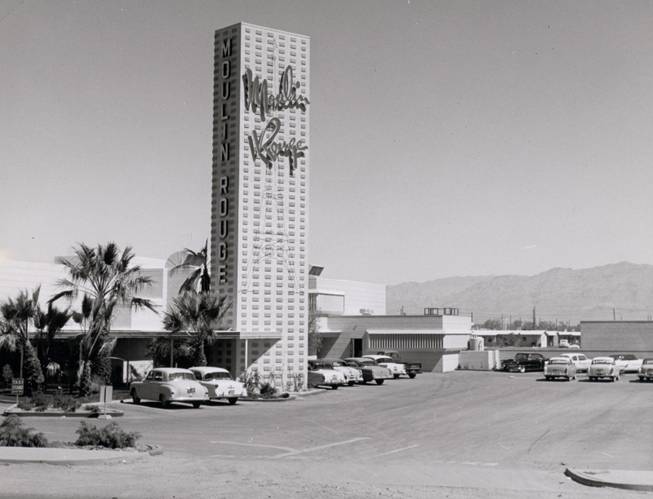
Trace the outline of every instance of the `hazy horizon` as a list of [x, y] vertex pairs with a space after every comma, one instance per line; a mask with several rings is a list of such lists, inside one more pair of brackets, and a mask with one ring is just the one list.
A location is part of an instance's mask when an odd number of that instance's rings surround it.
[[395, 1], [319, 2], [290, 1], [100, 2], [0, 2], [0, 109], [0, 235], [0, 257], [31, 261], [52, 261], [56, 255], [68, 254], [76, 241], [94, 245], [112, 240], [132, 247], [139, 256], [163, 258], [185, 247], [199, 249], [209, 236], [211, 155], [213, 30], [241, 21], [311, 35], [311, 130], [309, 262], [326, 268], [324, 276], [392, 284], [459, 276], [534, 275], [553, 268], [586, 268], [620, 262], [653, 263], [653, 234], [649, 227], [653, 119], [653, 38], [650, 31], [653, 3], [639, 2]]

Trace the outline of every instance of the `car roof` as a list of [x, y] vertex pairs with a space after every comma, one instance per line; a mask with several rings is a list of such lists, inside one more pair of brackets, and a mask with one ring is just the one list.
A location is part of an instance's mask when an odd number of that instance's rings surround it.
[[368, 355], [364, 355], [363, 358], [373, 359], [375, 360], [381, 358], [390, 358], [388, 357], [390, 356], [386, 355], [370, 354]]
[[605, 356], [597, 356], [599, 357], [595, 357], [591, 360], [601, 360], [614, 361], [615, 359], [611, 357]]
[[196, 371], [202, 374], [210, 373], [215, 372], [224, 372], [228, 373], [229, 371], [223, 368], [211, 366], [193, 366], [195, 367], [190, 367], [189, 370], [194, 371]]
[[356, 362], [363, 361], [367, 361], [371, 360], [370, 358], [362, 357], [349, 357], [342, 360], [349, 361], [358, 361]]
[[552, 357], [548, 360], [550, 361], [559, 360], [564, 360], [568, 362], [570, 362], [570, 361], [569, 357], [565, 356], [555, 356], [557, 357]]
[[187, 373], [191, 372], [187, 369], [181, 368], [165, 368], [162, 367], [158, 368], [154, 368], [150, 371], [153, 372], [157, 371], [170, 374], [173, 373]]

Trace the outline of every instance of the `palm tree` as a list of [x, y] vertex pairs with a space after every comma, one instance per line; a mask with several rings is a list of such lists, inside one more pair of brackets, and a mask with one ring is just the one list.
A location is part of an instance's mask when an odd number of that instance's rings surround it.
[[196, 252], [187, 248], [184, 249], [184, 254], [183, 261], [170, 269], [172, 275], [181, 270], [187, 270], [192, 269], [191, 273], [184, 281], [180, 287], [179, 292], [181, 294], [186, 291], [193, 291], [207, 293], [210, 291], [210, 274], [208, 264], [208, 239], [203, 248]]
[[175, 333], [183, 332], [192, 338], [195, 365], [206, 365], [205, 343], [212, 340], [214, 331], [227, 310], [224, 297], [219, 298], [211, 293], [198, 293], [191, 291], [187, 291], [174, 299], [168, 311], [164, 314], [163, 323], [165, 330]]
[[140, 291], [152, 283], [151, 278], [142, 275], [140, 267], [131, 263], [135, 255], [129, 246], [121, 252], [116, 243], [110, 242], [105, 245], [99, 245], [94, 249], [82, 243], [75, 249], [73, 258], [57, 258], [57, 262], [65, 267], [70, 277], [57, 283], [65, 289], [51, 298], [50, 303], [62, 298], [73, 300], [81, 298], [81, 310], [72, 314], [73, 320], [80, 325], [78, 379], [81, 395], [85, 395], [90, 385], [91, 374], [103, 372], [102, 359], [107, 358], [112, 343], [109, 337], [112, 319], [117, 306], [125, 305], [132, 309], [147, 308], [156, 312], [151, 301], [137, 296]]
[[55, 338], [70, 319], [72, 315], [68, 308], [61, 310], [49, 303], [47, 311], [37, 308], [35, 312], [34, 325], [38, 332], [36, 336], [36, 349], [45, 377], [45, 370], [50, 362], [50, 351]]
[[2, 336], [0, 339], [0, 345], [11, 350], [18, 349], [20, 350], [19, 376], [22, 380], [25, 354], [28, 347], [29, 339], [29, 330], [30, 322], [33, 322], [38, 306], [38, 301], [41, 287], [37, 287], [31, 295], [26, 291], [20, 291], [16, 299], [8, 298], [6, 302], [0, 305], [0, 314], [2, 317]]

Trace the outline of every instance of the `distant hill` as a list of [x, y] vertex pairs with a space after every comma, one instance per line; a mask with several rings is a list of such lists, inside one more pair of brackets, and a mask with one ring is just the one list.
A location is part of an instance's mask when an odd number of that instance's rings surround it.
[[516, 275], [452, 277], [423, 282], [407, 282], [387, 287], [387, 314], [398, 314], [402, 307], [406, 314], [422, 314], [425, 307], [438, 307], [449, 306], [461, 308], [461, 312], [473, 312], [475, 322], [479, 323], [489, 318], [499, 318], [502, 314], [507, 318], [511, 316], [513, 320], [520, 317], [525, 321], [531, 321], [533, 306], [536, 306], [537, 320], [570, 321], [573, 325], [581, 320], [612, 320], [614, 306], [617, 319], [645, 320], [653, 314], [653, 265], [623, 262], [585, 269], [555, 268], [533, 276], [520, 276]]

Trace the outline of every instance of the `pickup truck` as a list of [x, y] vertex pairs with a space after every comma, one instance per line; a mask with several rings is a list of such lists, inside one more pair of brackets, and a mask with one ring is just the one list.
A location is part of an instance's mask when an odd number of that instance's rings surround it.
[[418, 362], [407, 362], [402, 360], [400, 354], [395, 350], [386, 350], [377, 352], [377, 355], [383, 355], [389, 357], [396, 363], [404, 364], [406, 373], [411, 379], [415, 378], [417, 374], [422, 372], [422, 364]]
[[541, 353], [517, 353], [514, 359], [509, 359], [502, 361], [501, 367], [503, 371], [517, 372], [536, 371], [543, 371], [547, 359]]

